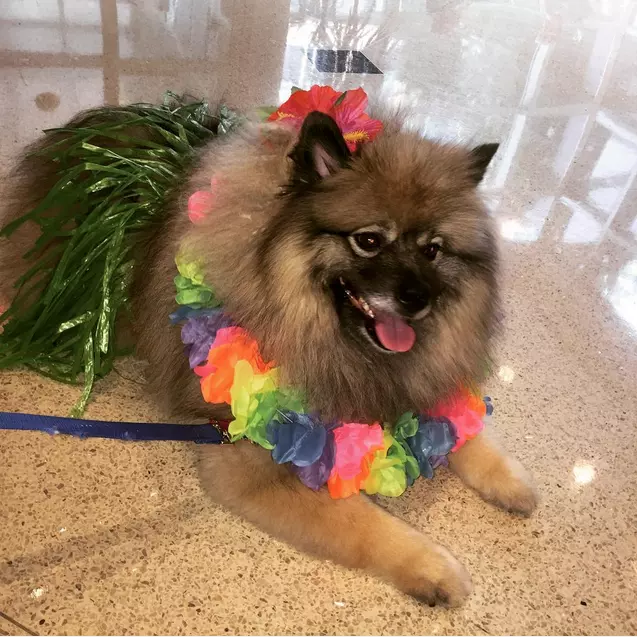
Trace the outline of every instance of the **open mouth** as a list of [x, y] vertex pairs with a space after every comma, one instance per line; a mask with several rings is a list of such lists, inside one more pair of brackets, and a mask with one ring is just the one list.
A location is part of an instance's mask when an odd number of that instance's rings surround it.
[[343, 301], [348, 303], [360, 313], [363, 328], [372, 343], [383, 350], [397, 353], [409, 351], [414, 345], [416, 338], [415, 331], [403, 317], [395, 313], [375, 308], [346, 281], [341, 276], [338, 281], [338, 290]]

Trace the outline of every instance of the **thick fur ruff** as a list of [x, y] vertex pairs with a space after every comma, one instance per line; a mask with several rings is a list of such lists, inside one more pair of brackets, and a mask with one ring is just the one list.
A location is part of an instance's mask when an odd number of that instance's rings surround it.
[[[462, 385], [481, 381], [488, 359], [491, 337], [496, 327], [497, 301], [497, 249], [490, 219], [478, 197], [468, 150], [430, 142], [392, 127], [375, 142], [364, 147], [346, 168], [306, 190], [286, 190], [293, 169], [288, 155], [294, 143], [294, 135], [280, 128], [260, 126], [228, 140], [220, 140], [203, 149], [195, 173], [171, 199], [167, 225], [153, 238], [138, 280], [138, 292], [134, 295], [142, 354], [151, 360], [154, 373], [161, 369], [155, 390], [181, 412], [202, 404], [196, 387], [193, 395], [184, 385], [189, 379], [177, 330], [167, 325], [166, 317], [174, 305], [174, 254], [184, 244], [205, 261], [206, 276], [230, 313], [256, 337], [266, 358], [276, 360], [287, 382], [306, 391], [310, 405], [329, 418], [372, 420], [389, 420], [406, 411], [425, 409]], [[443, 235], [448, 250], [434, 267], [443, 290], [429, 316], [415, 326], [418, 338], [411, 352], [391, 355], [352, 338], [342, 327], [328, 292], [330, 277], [356, 269], [356, 257], [336, 231], [347, 233], [364, 226], [390, 223], [400, 232], [416, 229]], [[213, 173], [219, 180], [215, 203], [204, 223], [193, 227], [185, 213], [189, 194], [208, 187]], [[383, 265], [383, 273], [399, 267], [391, 261]]]

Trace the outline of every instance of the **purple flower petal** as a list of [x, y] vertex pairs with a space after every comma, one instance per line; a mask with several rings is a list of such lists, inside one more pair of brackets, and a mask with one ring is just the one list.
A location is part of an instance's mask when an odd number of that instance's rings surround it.
[[232, 320], [220, 310], [213, 310], [203, 314], [194, 315], [190, 317], [182, 327], [181, 334], [182, 341], [186, 346], [189, 362], [191, 369], [199, 365], [205, 361], [219, 329], [232, 325]]
[[319, 459], [311, 465], [302, 467], [292, 465], [293, 470], [304, 485], [316, 491], [326, 484], [333, 467], [335, 459], [335, 441], [332, 431], [327, 431], [327, 435], [323, 451]]

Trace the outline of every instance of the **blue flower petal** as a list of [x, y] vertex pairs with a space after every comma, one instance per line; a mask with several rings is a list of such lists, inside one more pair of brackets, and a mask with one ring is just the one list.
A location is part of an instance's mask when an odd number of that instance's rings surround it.
[[280, 422], [274, 423], [269, 428], [269, 437], [274, 446], [272, 457], [279, 464], [290, 462], [299, 467], [306, 467], [316, 462], [320, 458], [326, 444], [327, 432], [322, 423], [308, 415], [291, 412], [284, 412], [281, 416]]
[[436, 419], [432, 418], [420, 417], [418, 430], [414, 436], [406, 439], [411, 450], [418, 462], [422, 475], [431, 479], [434, 473], [434, 467], [440, 463], [439, 457], [447, 455], [456, 443], [457, 438], [452, 423], [445, 418]]

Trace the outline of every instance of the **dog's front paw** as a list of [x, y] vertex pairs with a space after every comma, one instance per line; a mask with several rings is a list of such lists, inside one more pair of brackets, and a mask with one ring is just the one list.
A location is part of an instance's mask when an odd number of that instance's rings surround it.
[[455, 557], [441, 546], [434, 545], [430, 546], [407, 564], [397, 583], [398, 587], [406, 593], [430, 606], [441, 605], [452, 607], [460, 606], [472, 591], [471, 576]]
[[515, 459], [509, 456], [503, 455], [486, 470], [481, 476], [477, 476], [473, 486], [482, 496], [486, 500], [507, 511], [529, 516], [533, 513], [538, 504], [539, 498], [531, 476], [527, 470]]
[[538, 505], [538, 495], [531, 476], [518, 461], [501, 450], [482, 434], [469, 441], [455, 453], [449, 456], [450, 466], [462, 479], [465, 483], [476, 491], [486, 500], [508, 511], [530, 516]]

